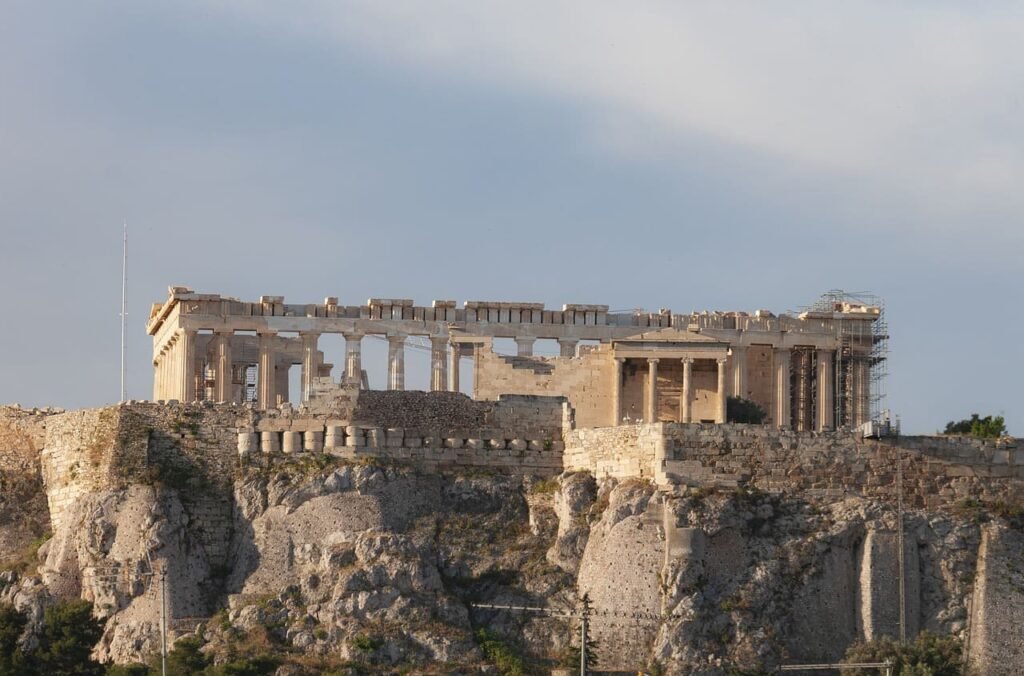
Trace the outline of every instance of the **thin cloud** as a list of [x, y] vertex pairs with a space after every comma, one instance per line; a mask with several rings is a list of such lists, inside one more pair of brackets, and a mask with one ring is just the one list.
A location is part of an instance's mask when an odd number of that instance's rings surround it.
[[237, 16], [284, 34], [363, 49], [386, 61], [487, 87], [500, 85], [572, 100], [590, 107], [596, 121], [607, 116], [631, 118], [648, 136], [656, 132], [667, 141], [696, 134], [765, 155], [810, 174], [825, 172], [862, 179], [907, 196], [936, 226], [970, 223], [971, 210], [982, 205], [1020, 216], [1024, 205], [1015, 184], [1024, 169], [1020, 86], [1024, 57], [1019, 40], [1020, 10], [1013, 6], [984, 9], [935, 3], [793, 3], [397, 2], [306, 0], [297, 4], [238, 2], [231, 6]]

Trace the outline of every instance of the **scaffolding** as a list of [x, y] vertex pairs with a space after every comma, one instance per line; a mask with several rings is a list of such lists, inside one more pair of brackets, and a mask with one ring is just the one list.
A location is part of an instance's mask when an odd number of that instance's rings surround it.
[[[888, 344], [889, 336], [883, 298], [864, 292], [850, 292], [834, 289], [823, 294], [810, 306], [804, 308], [804, 312], [832, 314], [839, 343], [834, 362], [834, 419], [836, 427], [851, 427], [855, 422], [880, 421], [888, 415], [885, 410], [886, 382], [888, 374]], [[875, 317], [871, 320], [854, 318], [855, 313]], [[855, 395], [857, 391], [867, 393], [859, 398]], [[865, 379], [868, 386], [863, 388]]]

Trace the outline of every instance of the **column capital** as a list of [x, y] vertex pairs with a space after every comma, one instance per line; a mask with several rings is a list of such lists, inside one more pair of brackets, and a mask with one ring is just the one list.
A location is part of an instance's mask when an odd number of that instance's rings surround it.
[[266, 328], [261, 328], [256, 331], [258, 336], [274, 337], [278, 334], [277, 330]]
[[685, 365], [689, 364], [691, 365], [694, 363], [694, 359], [691, 357], [684, 357], [680, 359], [681, 363]]
[[613, 357], [614, 361], [620, 364], [620, 365], [624, 363], [626, 358], [622, 357]]
[[716, 361], [719, 366], [723, 366], [727, 364], [728, 360], [729, 359], [724, 357], [722, 358], [717, 358]]
[[389, 343], [402, 345], [405, 342], [408, 336], [402, 333], [396, 333], [387, 335], [387, 339]]
[[660, 358], [647, 358], [648, 365], [649, 364], [657, 364], [660, 360]]
[[323, 332], [317, 331], [299, 331], [299, 335], [304, 338], [317, 338], [321, 336]]
[[429, 336], [429, 339], [432, 345], [439, 348], [443, 348], [447, 346], [450, 342], [450, 338], [446, 336]]
[[347, 340], [360, 340], [365, 337], [365, 333], [361, 331], [343, 331], [342, 336]]

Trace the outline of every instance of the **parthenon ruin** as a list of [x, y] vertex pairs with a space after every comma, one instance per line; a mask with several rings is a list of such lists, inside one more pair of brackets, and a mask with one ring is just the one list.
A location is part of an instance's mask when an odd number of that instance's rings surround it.
[[[364, 336], [378, 336], [388, 340], [387, 389], [405, 390], [405, 348], [410, 337], [430, 341], [430, 388], [434, 391], [462, 391], [460, 360], [470, 360], [473, 368], [472, 398], [487, 400], [506, 394], [565, 396], [570, 401], [579, 427], [613, 426], [626, 422], [726, 422], [727, 396], [753, 400], [767, 412], [771, 425], [803, 431], [856, 426], [873, 418], [880, 344], [885, 338], [880, 306], [833, 295], [809, 310], [793, 315], [758, 312], [611, 312], [606, 305], [565, 304], [561, 310], [546, 309], [542, 303], [466, 301], [460, 309], [454, 301], [436, 300], [429, 306], [416, 306], [412, 300], [370, 298], [365, 305], [345, 306], [330, 296], [321, 304], [287, 304], [281, 296], [263, 296], [255, 303], [171, 286], [167, 301], [153, 306], [146, 330], [153, 338], [154, 400], [246, 402], [264, 410], [294, 399], [289, 390], [289, 369], [296, 365], [301, 371], [299, 402], [308, 399], [316, 380], [335, 377], [346, 386], [367, 388], [361, 346]], [[336, 371], [324, 358], [320, 343], [333, 334], [344, 339], [344, 365]], [[536, 341], [557, 341], [558, 356], [535, 356]], [[516, 355], [497, 354], [494, 339], [514, 339]]]

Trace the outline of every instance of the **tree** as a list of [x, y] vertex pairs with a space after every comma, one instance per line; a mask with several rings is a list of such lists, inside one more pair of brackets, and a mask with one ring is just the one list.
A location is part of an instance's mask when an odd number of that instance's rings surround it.
[[746, 399], [739, 397], [731, 396], [727, 398], [727, 413], [726, 417], [728, 422], [754, 424], [763, 424], [767, 417], [767, 414], [759, 404], [751, 400]]
[[167, 655], [167, 673], [176, 676], [186, 676], [202, 672], [210, 663], [210, 659], [200, 651], [203, 644], [202, 640], [194, 636], [189, 636], [177, 640]]
[[48, 676], [99, 676], [104, 673], [103, 665], [91, 659], [91, 651], [101, 636], [103, 631], [99, 621], [92, 616], [92, 604], [83, 600], [74, 600], [51, 606], [45, 610], [43, 624], [38, 636], [38, 646], [29, 657], [30, 671]]
[[999, 438], [1008, 434], [1003, 416], [988, 415], [983, 418], [976, 413], [972, 413], [971, 418], [958, 421], [949, 421], [943, 433], [947, 435], [967, 435], [982, 438]]
[[[892, 661], [894, 676], [959, 676], [963, 673], [962, 662], [962, 646], [960, 641], [954, 637], [922, 632], [913, 643], [903, 645], [891, 638], [885, 637], [864, 643], [856, 643], [847, 650], [845, 662], [869, 662]], [[842, 669], [843, 676], [857, 676], [870, 673], [874, 674], [876, 670]]]
[[0, 676], [14, 676], [25, 672], [24, 656], [18, 643], [27, 623], [27, 618], [11, 605], [3, 604], [0, 608]]

